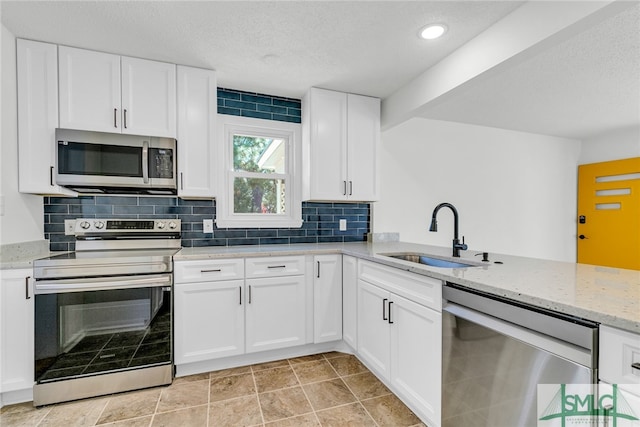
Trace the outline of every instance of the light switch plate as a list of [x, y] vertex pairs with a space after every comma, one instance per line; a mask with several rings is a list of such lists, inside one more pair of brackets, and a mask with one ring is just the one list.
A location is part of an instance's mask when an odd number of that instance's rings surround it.
[[347, 229], [347, 220], [345, 219], [340, 219], [339, 222], [339, 231], [346, 231]]
[[203, 222], [203, 233], [213, 233], [213, 220], [211, 219], [204, 219]]

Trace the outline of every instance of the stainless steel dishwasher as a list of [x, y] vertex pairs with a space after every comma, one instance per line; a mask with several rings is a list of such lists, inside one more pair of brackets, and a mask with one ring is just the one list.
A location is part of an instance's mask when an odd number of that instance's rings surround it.
[[597, 384], [597, 353], [598, 325], [592, 322], [531, 307], [509, 300], [470, 290], [448, 282], [443, 288], [443, 308], [442, 415], [442, 427], [534, 427], [538, 425], [537, 394], [538, 384]]

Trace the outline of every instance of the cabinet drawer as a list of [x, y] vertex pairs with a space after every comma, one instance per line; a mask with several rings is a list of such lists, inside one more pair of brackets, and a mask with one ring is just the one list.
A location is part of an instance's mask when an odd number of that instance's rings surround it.
[[244, 278], [244, 259], [217, 259], [215, 260], [180, 261], [174, 262], [174, 275], [175, 283], [184, 283], [201, 282], [240, 279]]
[[246, 258], [246, 278], [271, 277], [283, 276], [302, 275], [305, 271], [305, 256], [287, 256], [285, 257], [272, 257], [250, 258]]
[[361, 260], [358, 264], [359, 277], [360, 279], [395, 293], [417, 303], [441, 312], [442, 304], [442, 281], [428, 277], [375, 263]]
[[[599, 347], [600, 351], [599, 360], [599, 374], [601, 379], [612, 384], [617, 384], [622, 388], [633, 392], [633, 388], [637, 391], [640, 384], [640, 369], [634, 369], [631, 364], [635, 364], [640, 368], [640, 335], [617, 329], [601, 325]], [[628, 387], [631, 385], [635, 385], [635, 387]]]

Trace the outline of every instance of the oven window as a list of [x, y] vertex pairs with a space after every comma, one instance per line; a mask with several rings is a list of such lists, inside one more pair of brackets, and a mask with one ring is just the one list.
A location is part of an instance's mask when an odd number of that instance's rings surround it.
[[171, 297], [170, 288], [161, 287], [35, 295], [35, 381], [41, 383], [171, 363], [172, 357]]
[[142, 147], [97, 144], [73, 142], [63, 143], [58, 143], [58, 166], [60, 174], [110, 176], [133, 177], [142, 177]]

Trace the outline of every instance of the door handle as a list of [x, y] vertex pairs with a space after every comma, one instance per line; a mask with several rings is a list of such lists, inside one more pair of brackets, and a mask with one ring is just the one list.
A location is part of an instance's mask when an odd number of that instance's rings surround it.
[[587, 239], [589, 238], [582, 234], [577, 237], [582, 240]]

